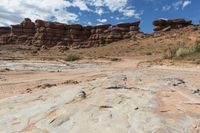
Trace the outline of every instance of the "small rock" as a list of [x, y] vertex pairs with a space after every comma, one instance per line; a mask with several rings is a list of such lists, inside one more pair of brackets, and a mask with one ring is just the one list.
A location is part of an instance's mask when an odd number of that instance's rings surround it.
[[168, 84], [174, 86], [178, 86], [186, 83], [183, 79], [175, 78], [167, 78], [163, 80], [166, 80]]
[[134, 110], [138, 110], [139, 108], [140, 107], [135, 107]]
[[193, 93], [194, 94], [199, 94], [200, 96], [200, 89], [196, 89], [198, 90], [194, 90]]
[[112, 108], [112, 106], [103, 105], [99, 107], [100, 109], [107, 108]]
[[80, 91], [78, 95], [78, 97], [85, 99], [87, 96], [85, 91]]

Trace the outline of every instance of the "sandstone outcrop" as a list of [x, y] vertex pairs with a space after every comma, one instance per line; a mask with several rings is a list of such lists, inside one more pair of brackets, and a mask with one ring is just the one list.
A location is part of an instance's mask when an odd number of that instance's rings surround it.
[[62, 41], [64, 44], [68, 36], [67, 35], [67, 31], [68, 25], [60, 23], [49, 22], [40, 20], [36, 20], [35, 22], [36, 34], [35, 34], [33, 39], [32, 42], [34, 45], [41, 46], [45, 45], [48, 46], [52, 46], [57, 44], [57, 43]]
[[[83, 26], [79, 24], [74, 24], [70, 25], [62, 23], [56, 22], [50, 22], [41, 20], [37, 20], [33, 23], [29, 18], [25, 18], [24, 21], [17, 25], [11, 25], [11, 27], [0, 27], [0, 44], [17, 44], [30, 45], [35, 46], [41, 48], [46, 48], [55, 46], [62, 47], [66, 49], [72, 48], [74, 49], [94, 47], [102, 46], [110, 43], [125, 39], [132, 38], [137, 39], [147, 37], [144, 33], [140, 31], [140, 21], [135, 22], [131, 23], [121, 23], [114, 26], [109, 24], [105, 24], [94, 26]], [[192, 20], [178, 19], [170, 20], [160, 19], [154, 21], [153, 24], [155, 26], [154, 30], [156, 34], [159, 33], [163, 33], [168, 30], [182, 28], [187, 26], [192, 25]], [[163, 32], [157, 32], [161, 30]]]
[[0, 27], [0, 36], [4, 34], [9, 34], [11, 32], [11, 28], [9, 27]]
[[25, 18], [25, 20], [21, 23], [17, 25], [11, 25], [11, 29], [4, 27], [7, 29], [7, 33], [2, 35], [1, 37], [0, 35], [0, 44], [31, 44], [32, 39], [35, 34], [35, 25], [29, 18]]
[[138, 30], [141, 28], [139, 28], [140, 22], [128, 23], [122, 23], [118, 24], [115, 26], [111, 26], [110, 24], [106, 24], [94, 26], [84, 26], [77, 24], [68, 25], [66, 24], [55, 22], [50, 22], [41, 20], [37, 20], [33, 23], [29, 18], [25, 18], [25, 20], [21, 23], [17, 25], [12, 25], [11, 28], [7, 27], [0, 27], [0, 44], [17, 44], [32, 45], [40, 47], [50, 47], [59, 45], [68, 47], [69, 48], [84, 48], [101, 46], [110, 43], [124, 39], [128, 38], [135, 37], [139, 34], [144, 34]]
[[159, 20], [155, 20], [153, 23], [154, 27], [155, 25], [154, 31], [167, 31], [172, 29], [176, 29], [188, 26], [192, 24], [192, 21], [191, 20], [179, 19], [168, 20], [162, 19], [157, 19]]

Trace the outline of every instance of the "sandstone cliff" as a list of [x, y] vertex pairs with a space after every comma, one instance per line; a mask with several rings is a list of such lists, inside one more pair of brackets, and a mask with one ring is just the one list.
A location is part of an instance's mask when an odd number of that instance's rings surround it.
[[154, 27], [155, 25], [154, 31], [169, 31], [167, 30], [182, 28], [187, 26], [192, 25], [192, 21], [190, 20], [180, 19], [168, 20], [162, 19], [158, 19], [160, 20], [155, 20], [153, 23]]
[[[140, 27], [139, 29], [140, 22], [128, 23], [122, 23], [115, 26], [112, 26], [108, 24], [93, 26], [84, 26], [77, 24], [68, 25], [66, 24], [55, 22], [49, 22], [41, 20], [37, 20], [33, 23], [29, 18], [25, 18], [25, 20], [21, 23], [17, 25], [12, 25], [11, 28], [7, 27], [1, 27], [0, 30], [0, 44], [19, 44], [32, 45], [40, 47], [43, 46], [50, 47], [58, 45], [66, 46], [69, 48], [86, 48], [100, 46], [113, 42], [128, 38], [137, 37], [143, 37], [144, 35], [143, 33], [139, 31]], [[136, 36], [139, 35], [141, 36]]]
[[[121, 23], [113, 26], [109, 24], [105, 24], [94, 26], [83, 26], [78, 24], [74, 24], [70, 25], [62, 23], [56, 22], [50, 22], [41, 20], [37, 20], [33, 23], [29, 18], [25, 18], [24, 21], [17, 25], [11, 25], [11, 27], [0, 27], [0, 45], [11, 44], [16, 45], [20, 44], [21, 45], [28, 45], [35, 46], [41, 48], [47, 47], [62, 46], [66, 47], [67, 49], [71, 48], [74, 49], [94, 47], [103, 46], [107, 44], [121, 40], [126, 39], [134, 38], [134, 40], [141, 39], [149, 37], [150, 36], [140, 31], [140, 21], [135, 22], [131, 23]], [[154, 27], [154, 33], [149, 35], [157, 36], [167, 32], [168, 31], [179, 29], [192, 25], [192, 20], [179, 19], [169, 20], [162, 19], [158, 19], [153, 22]]]

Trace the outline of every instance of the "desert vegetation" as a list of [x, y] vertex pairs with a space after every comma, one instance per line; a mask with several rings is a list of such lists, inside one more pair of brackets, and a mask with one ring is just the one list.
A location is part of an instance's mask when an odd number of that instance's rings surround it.
[[189, 46], [183, 43], [183, 44], [176, 46], [172, 48], [169, 48], [165, 54], [164, 58], [165, 57], [167, 59], [179, 60], [180, 62], [180, 60], [187, 61], [191, 61], [192, 63], [199, 64], [200, 62], [200, 42], [197, 42], [193, 45]]
[[81, 58], [80, 55], [76, 54], [69, 54], [65, 59], [65, 61], [75, 61], [80, 59]]

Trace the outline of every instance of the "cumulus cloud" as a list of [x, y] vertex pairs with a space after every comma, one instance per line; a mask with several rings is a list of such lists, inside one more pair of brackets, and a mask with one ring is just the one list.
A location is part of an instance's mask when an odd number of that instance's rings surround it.
[[1, 0], [0, 5], [0, 10], [1, 10], [0, 14], [0, 18], [4, 18], [2, 19], [0, 19], [0, 25], [4, 25], [13, 24], [21, 22], [23, 18], [28, 17], [29, 17], [34, 20], [37, 19], [43, 19], [48, 20], [52, 17], [56, 17], [55, 18], [56, 21], [65, 22], [76, 21], [78, 20], [78, 16], [74, 13], [68, 12], [66, 9], [66, 7], [70, 7], [71, 5], [71, 3], [67, 1], [63, 0], [55, 0], [57, 1], [51, 0]]
[[[100, 11], [98, 9], [98, 8], [102, 7], [106, 7], [112, 12], [118, 12], [123, 14], [124, 16], [129, 17], [134, 17], [138, 19], [138, 17], [139, 19], [141, 14], [136, 11], [133, 6], [128, 6], [128, 2], [130, 1], [126, 0], [88, 0], [88, 4], [92, 5], [90, 6], [95, 6], [97, 9], [96, 11]], [[102, 10], [101, 9], [100, 12], [96, 12], [101, 15], [105, 12]]]
[[72, 4], [71, 5], [75, 7], [77, 7], [82, 11], [91, 11], [86, 4], [86, 2], [82, 0], [74, 0]]
[[97, 8], [95, 12], [100, 15], [102, 15], [106, 12], [101, 8]]
[[[6, 25], [15, 24], [21, 22], [23, 18], [29, 17], [33, 20], [39, 19], [63, 22], [63, 23], [78, 22], [79, 18], [80, 15], [81, 17], [82, 12], [87, 12], [94, 13], [100, 15], [102, 15], [106, 13], [113, 13], [115, 12], [120, 14], [126, 17], [130, 17], [139, 18], [141, 14], [136, 11], [133, 6], [129, 6], [129, 0], [1, 0], [0, 5], [0, 25]], [[80, 10], [79, 12], [75, 12], [75, 10], [69, 10], [69, 8], [74, 8], [74, 7], [78, 8]], [[185, 7], [188, 4], [186, 3]]]
[[123, 13], [124, 16], [129, 17], [135, 17], [136, 19], [140, 19], [140, 17], [143, 13], [144, 12], [138, 13], [137, 14], [136, 10], [131, 8], [132, 7], [128, 7], [124, 9], [120, 9], [119, 12]]
[[107, 19], [97, 19], [98, 22], [105, 23], [107, 22]]

